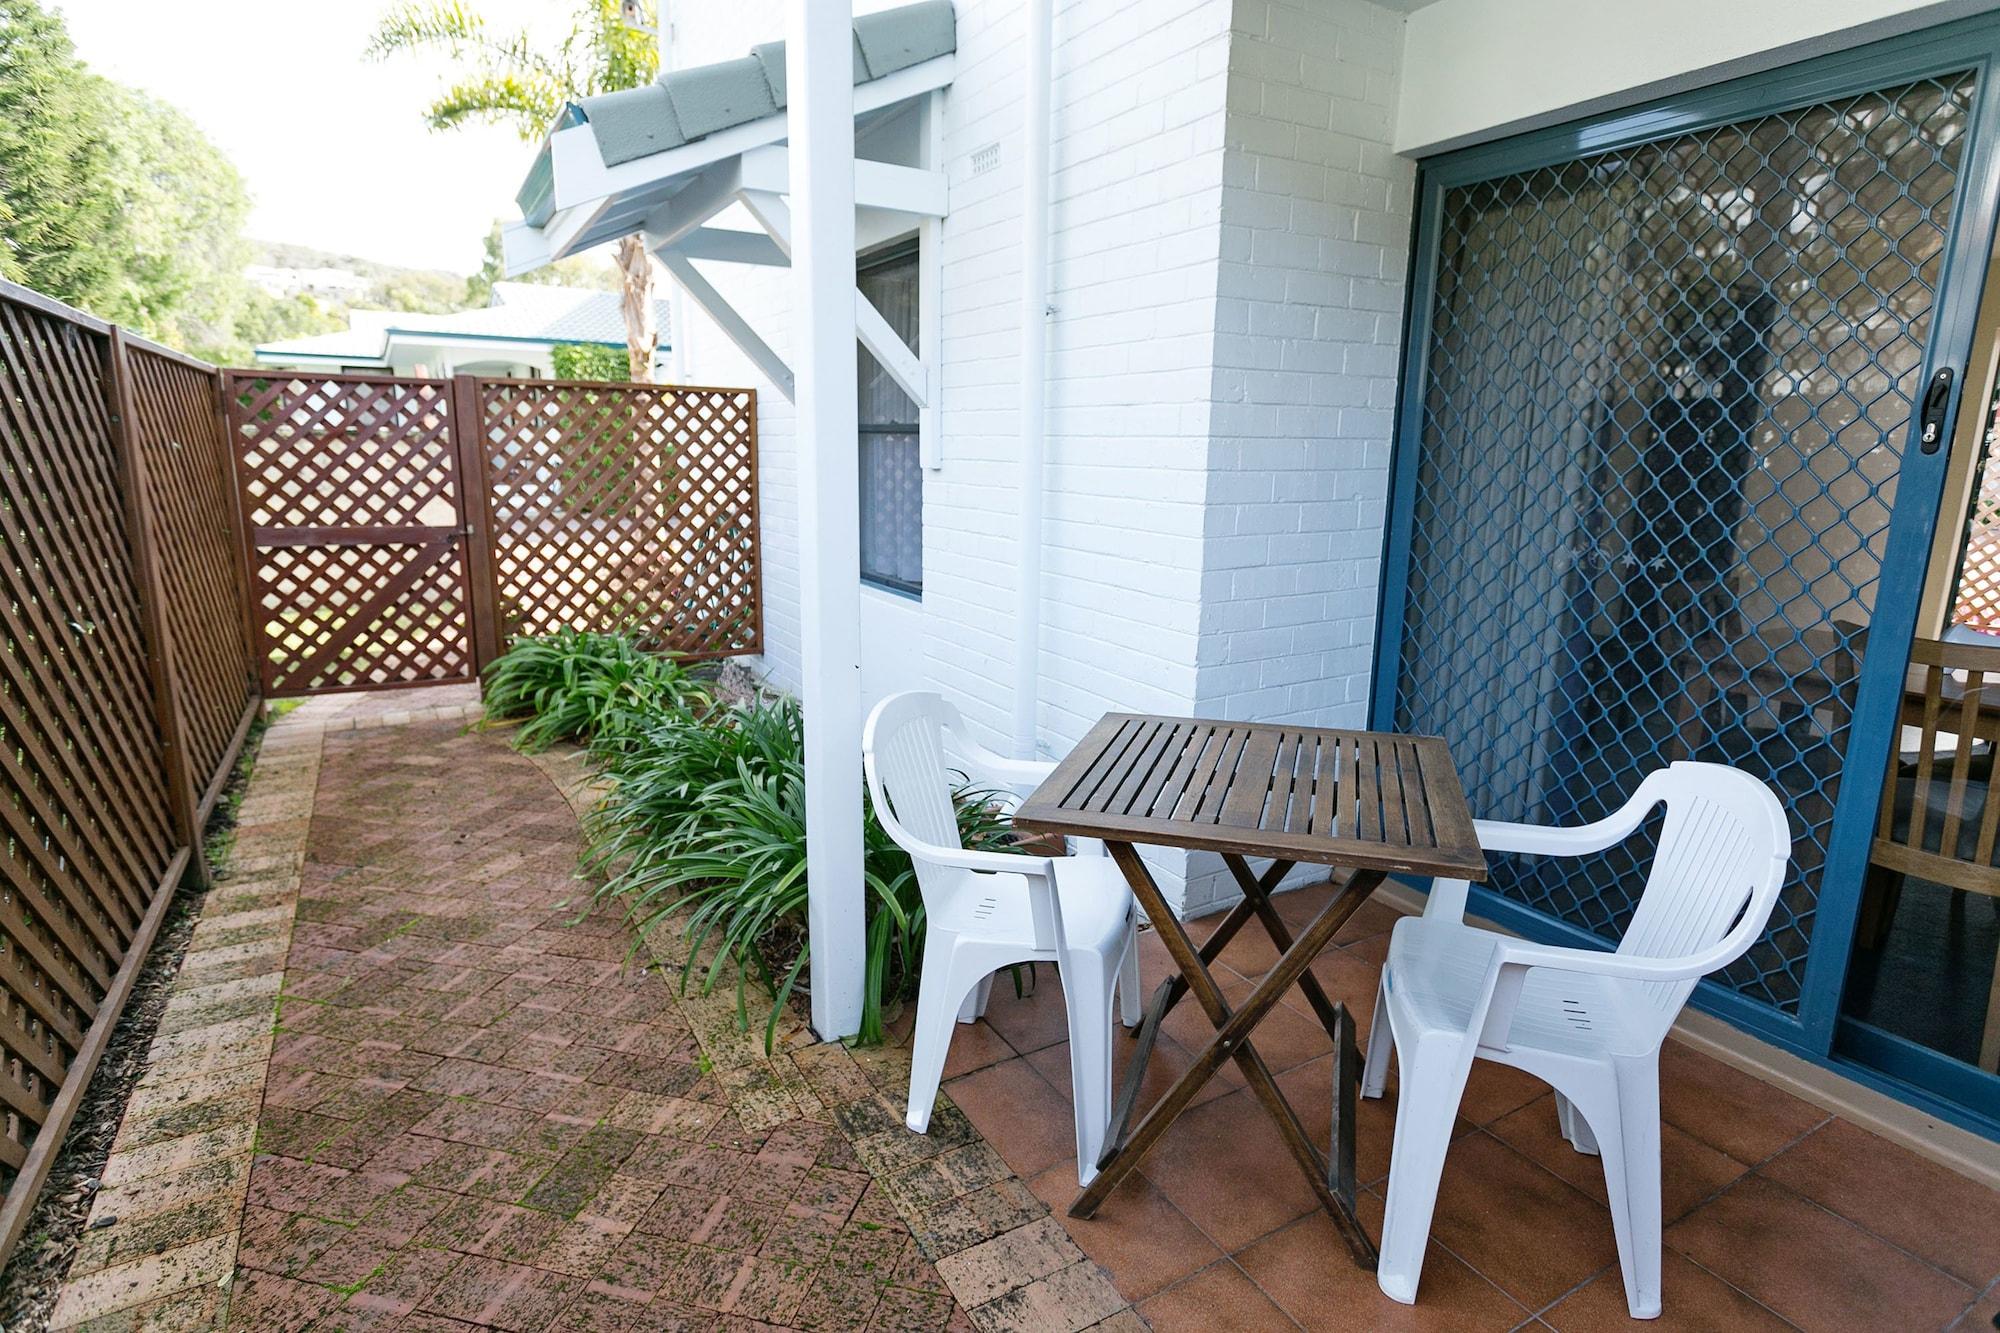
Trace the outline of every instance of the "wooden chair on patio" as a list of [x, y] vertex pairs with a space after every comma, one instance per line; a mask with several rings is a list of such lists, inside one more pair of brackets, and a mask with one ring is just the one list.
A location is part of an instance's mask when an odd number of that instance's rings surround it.
[[[1902, 737], [1888, 767], [1857, 935], [1864, 947], [1880, 947], [1892, 927], [1905, 877], [1913, 876], [1957, 891], [1957, 909], [1971, 893], [1986, 896], [2000, 908], [2000, 802], [1990, 798], [1993, 746], [2000, 741], [2000, 647], [1919, 638], [1913, 644], [1902, 709]], [[1982, 1068], [2000, 1067], [2000, 969], [1996, 971], [1987, 1006], [1979, 1057]]]
[[1674, 708], [1681, 758], [1716, 759], [1705, 748], [1727, 724], [1718, 725], [1714, 716], [1727, 707], [1742, 717], [1762, 710], [1780, 728], [1809, 717], [1830, 736], [1839, 736], [1849, 720], [1865, 629], [1839, 621], [1798, 630], [1780, 620], [1762, 622], [1740, 635], [1706, 633], [1696, 636], [1677, 658], [1673, 677], [1685, 683]]

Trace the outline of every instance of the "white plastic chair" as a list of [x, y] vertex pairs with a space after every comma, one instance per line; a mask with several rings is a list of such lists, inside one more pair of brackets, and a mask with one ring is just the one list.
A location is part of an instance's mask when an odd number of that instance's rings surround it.
[[962, 771], [973, 783], [1016, 792], [1049, 776], [1054, 763], [1005, 759], [970, 740], [957, 709], [933, 692], [905, 692], [881, 700], [867, 720], [863, 741], [865, 772], [878, 816], [889, 835], [912, 856], [926, 910], [926, 938], [915, 1024], [906, 1124], [919, 1134], [927, 1131], [955, 1021], [974, 1022], [983, 1012], [994, 972], [1024, 962], [1055, 962], [1063, 987], [1068, 1023], [1079, 1183], [1092, 1180], [1110, 1118], [1112, 1087], [1111, 1005], [1115, 994], [1126, 1026], [1137, 1025], [1141, 1012], [1133, 895], [1114, 862], [1103, 854], [1058, 857], [964, 849], [952, 801], [952, 769]]
[[1781, 805], [1765, 783], [1728, 766], [1683, 761], [1649, 775], [1621, 810], [1578, 829], [1474, 821], [1484, 850], [1573, 858], [1600, 852], [1624, 840], [1661, 803], [1667, 810], [1644, 894], [1616, 952], [1539, 945], [1464, 924], [1467, 881], [1437, 880], [1422, 917], [1397, 922], [1383, 971], [1362, 1079], [1363, 1096], [1382, 1096], [1392, 1044], [1402, 1073], [1377, 1283], [1393, 1300], [1414, 1302], [1453, 1122], [1474, 1057], [1515, 1066], [1553, 1085], [1560, 1130], [1578, 1152], [1601, 1153], [1629, 1312], [1645, 1320], [1661, 1314], [1661, 1231], [1658, 1060], [1661, 1044], [1698, 978], [1738, 959], [1763, 932], [1783, 882], [1792, 844]]

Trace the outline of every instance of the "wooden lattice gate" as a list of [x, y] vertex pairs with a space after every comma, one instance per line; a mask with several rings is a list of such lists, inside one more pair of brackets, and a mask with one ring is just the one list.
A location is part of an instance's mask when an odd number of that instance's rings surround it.
[[648, 645], [697, 659], [751, 653], [761, 649], [761, 578], [757, 524], [754, 390], [461, 378], [451, 380], [347, 375], [296, 376], [231, 371], [226, 393], [243, 507], [247, 571], [266, 693], [275, 696], [471, 681], [512, 635], [566, 628], [632, 630]]
[[255, 377], [237, 373], [229, 383], [229, 409], [250, 550], [249, 581], [259, 634], [264, 688], [272, 696], [469, 681], [477, 674], [467, 551], [466, 470], [447, 381], [351, 376]]

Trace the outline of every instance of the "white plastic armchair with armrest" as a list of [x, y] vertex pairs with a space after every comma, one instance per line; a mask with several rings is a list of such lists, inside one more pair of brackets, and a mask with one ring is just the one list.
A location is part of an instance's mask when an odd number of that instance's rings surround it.
[[1474, 1057], [1513, 1065], [1553, 1085], [1562, 1135], [1580, 1152], [1601, 1154], [1629, 1311], [1637, 1319], [1661, 1314], [1659, 1050], [1697, 979], [1742, 957], [1764, 930], [1784, 879], [1792, 845], [1782, 806], [1765, 783], [1728, 766], [1682, 762], [1650, 774], [1622, 809], [1595, 824], [1567, 829], [1475, 820], [1483, 850], [1571, 858], [1599, 853], [1625, 840], [1662, 803], [1667, 810], [1644, 895], [1616, 952], [1539, 945], [1465, 924], [1468, 884], [1436, 880], [1423, 915], [1397, 923], [1380, 985], [1362, 1080], [1363, 1096], [1382, 1095], [1392, 1044], [1402, 1072], [1377, 1282], [1392, 1299], [1414, 1301], [1451, 1128]]
[[971, 781], [1016, 791], [1046, 778], [1055, 764], [1006, 759], [972, 741], [956, 708], [935, 693], [909, 691], [886, 698], [871, 713], [863, 734], [864, 763], [869, 789], [884, 830], [913, 857], [926, 912], [926, 938], [915, 1021], [907, 1125], [926, 1133], [955, 1022], [979, 1016], [994, 972], [1024, 962], [1053, 962], [1058, 968], [1067, 1011], [1079, 1182], [1091, 1180], [1110, 1119], [1112, 1074], [1111, 1007], [1115, 995], [1126, 1026], [1137, 1025], [1141, 1013], [1133, 895], [1115, 864], [1095, 842], [1073, 857], [972, 850], [961, 846], [952, 798], [951, 770], [962, 770]]

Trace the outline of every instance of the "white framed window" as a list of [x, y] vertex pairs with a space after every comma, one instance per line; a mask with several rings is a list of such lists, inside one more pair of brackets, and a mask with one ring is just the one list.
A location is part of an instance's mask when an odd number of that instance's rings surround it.
[[[923, 583], [923, 479], [918, 408], [865, 348], [857, 347], [859, 392], [860, 569], [863, 582], [913, 596], [921, 595]], [[914, 238], [864, 256], [856, 267], [859, 290], [919, 357], [919, 246]]]

